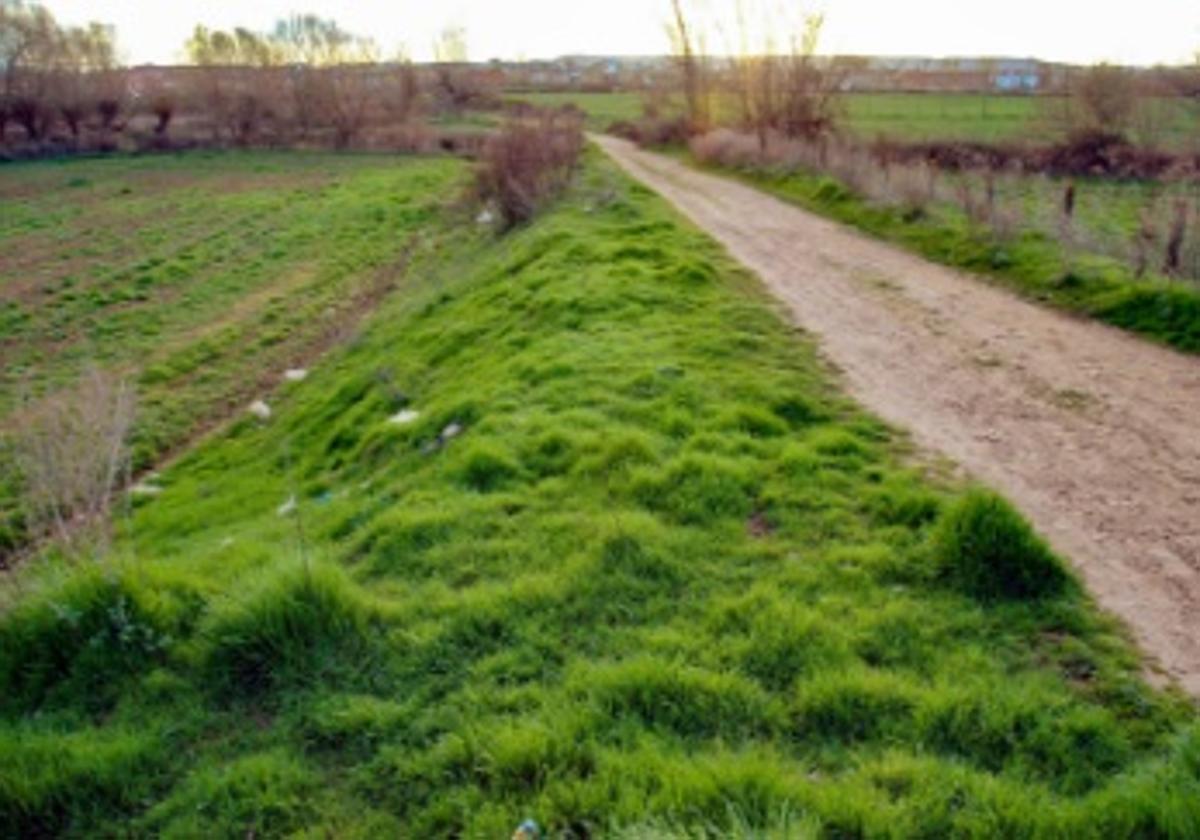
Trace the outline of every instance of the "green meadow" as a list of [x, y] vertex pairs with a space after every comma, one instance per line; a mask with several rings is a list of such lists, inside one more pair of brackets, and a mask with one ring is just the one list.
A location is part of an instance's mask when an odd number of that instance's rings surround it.
[[[136, 368], [153, 430], [156, 401], [186, 397], [145, 371], [173, 364], [145, 349], [187, 343], [189, 331], [308, 266], [311, 278], [280, 293], [270, 325], [287, 344], [354, 279], [405, 254], [404, 271], [356, 327], [329, 344], [304, 381], [262, 387], [272, 418], [237, 417], [162, 470], [159, 495], [138, 498], [105, 562], [73, 563], [51, 556], [0, 579], [0, 826], [12, 836], [317, 837], [507, 837], [524, 818], [536, 819], [551, 837], [1187, 837], [1200, 835], [1200, 725], [1189, 700], [1151, 687], [1129, 641], [1007, 504], [985, 491], [961, 487], [914, 455], [904, 438], [842, 397], [810, 338], [789, 325], [752, 278], [660, 200], [592, 153], [570, 194], [537, 222], [501, 237], [440, 207], [466, 170], [449, 160], [235, 155], [38, 165], [0, 170], [0, 190], [33, 194], [3, 219], [5, 242], [42, 231], [45, 281], [79, 244], [50, 219], [86, 225], [70, 204], [78, 189], [92, 193], [97, 224], [125, 215], [91, 257], [106, 296], [134, 294], [154, 247], [137, 241], [142, 225], [174, 232], [196, 213], [195, 313], [146, 303], [158, 337], [142, 338], [133, 321], [101, 319], [86, 301], [29, 315], [70, 331], [116, 323], [129, 331], [42, 368], [47, 381], [66, 381], [86, 358]], [[246, 380], [289, 359], [248, 354], [201, 359], [192, 372]], [[192, 166], [220, 185], [263, 167], [292, 186], [241, 193], [188, 186]], [[5, 352], [37, 359], [41, 329], [5, 327]], [[211, 208], [220, 201], [251, 205], [238, 224]], [[153, 199], [116, 185], [144, 180], [161, 190]], [[224, 230], [217, 247], [202, 230]]]

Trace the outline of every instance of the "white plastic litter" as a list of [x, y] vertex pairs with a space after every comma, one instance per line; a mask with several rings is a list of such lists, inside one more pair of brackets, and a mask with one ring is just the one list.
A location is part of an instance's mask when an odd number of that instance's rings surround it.
[[480, 225], [491, 225], [494, 221], [494, 214], [489, 210], [484, 208], [478, 215], [476, 221]]
[[264, 421], [269, 420], [272, 414], [270, 406], [265, 402], [261, 400], [257, 400], [249, 406], [249, 412], [260, 420]]
[[395, 425], [407, 425], [416, 421], [420, 415], [417, 410], [406, 409], [401, 411], [389, 418], [389, 422]]
[[277, 510], [277, 514], [281, 517], [285, 517], [291, 515], [296, 510], [297, 504], [296, 498], [292, 494]]
[[462, 433], [463, 428], [458, 422], [453, 422], [444, 428], [440, 436], [443, 442], [454, 439]]
[[303, 381], [307, 376], [309, 372], [305, 369], [290, 369], [284, 372], [284, 379], [289, 382], [298, 382]]
[[131, 487], [129, 491], [131, 495], [140, 496], [155, 496], [163, 492], [163, 488], [157, 486], [146, 482], [141, 482]]

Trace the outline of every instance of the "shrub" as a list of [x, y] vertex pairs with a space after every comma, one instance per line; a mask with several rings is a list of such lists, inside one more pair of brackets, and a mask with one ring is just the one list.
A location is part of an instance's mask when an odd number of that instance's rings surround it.
[[941, 576], [957, 588], [981, 600], [1041, 598], [1062, 592], [1069, 580], [1069, 575], [1062, 563], [1012, 506], [997, 494], [973, 489], [948, 509], [936, 529], [933, 538], [934, 558]]
[[528, 221], [565, 189], [577, 168], [583, 145], [581, 122], [575, 115], [544, 113], [535, 119], [513, 120], [485, 143], [475, 175], [474, 196], [478, 202], [495, 207], [502, 227], [506, 230]]
[[22, 477], [30, 529], [34, 535], [50, 532], [65, 547], [73, 547], [82, 535], [92, 533], [107, 543], [107, 522], [111, 501], [118, 485], [126, 479], [130, 466], [128, 445], [134, 417], [135, 401], [133, 390], [125, 381], [94, 368], [74, 386], [27, 408], [17, 415], [12, 436], [16, 465]]

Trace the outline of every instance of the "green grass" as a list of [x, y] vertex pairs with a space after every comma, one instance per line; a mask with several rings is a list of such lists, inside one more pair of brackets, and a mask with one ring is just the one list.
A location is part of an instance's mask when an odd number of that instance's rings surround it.
[[636, 92], [599, 93], [565, 92], [530, 93], [513, 94], [506, 98], [515, 101], [527, 102], [536, 106], [555, 108], [570, 104], [579, 107], [586, 115], [586, 128], [591, 131], [604, 131], [615, 122], [638, 120], [643, 114], [643, 96]]
[[[140, 401], [136, 451], [138, 467], [145, 467], [228, 412], [240, 410], [284, 372], [352, 326], [372, 300], [403, 277], [403, 247], [436, 233], [439, 212], [457, 168], [448, 161], [403, 162], [388, 157], [257, 154], [130, 158], [6, 166], [0, 176], [0, 355], [0, 426], [19, 400], [70, 384], [90, 362], [118, 370], [137, 382]], [[11, 469], [0, 460], [0, 553], [22, 537]]]
[[[1200, 829], [1200, 729], [1188, 702], [1146, 686], [1131, 646], [1073, 585], [1027, 597], [987, 598], [944, 570], [964, 549], [1025, 528], [1007, 511], [979, 522], [967, 494], [903, 465], [904, 441], [835, 392], [811, 342], [785, 323], [750, 276], [661, 202], [593, 154], [573, 192], [549, 215], [499, 241], [469, 230], [417, 259], [409, 286], [388, 298], [355, 339], [329, 355], [304, 382], [277, 393], [269, 423], [244, 418], [167, 469], [162, 495], [143, 501], [125, 524], [111, 568], [29, 567], [19, 603], [0, 618], [0, 825], [21, 836], [507, 836], [528, 816], [557, 836], [1194, 836]], [[1031, 534], [1005, 557], [1019, 565], [1046, 559]], [[400, 404], [420, 413], [410, 426], [388, 423]], [[300, 521], [276, 512], [294, 493]]]
[[868, 138], [883, 136], [904, 140], [962, 140], [992, 142], [1057, 138], [1046, 116], [1047, 109], [1043, 101], [1035, 97], [1017, 96], [954, 94], [863, 93], [846, 95], [841, 98], [846, 126], [851, 133]]
[[[903, 208], [875, 205], [829, 177], [803, 171], [736, 170], [713, 167], [783, 199], [902, 246], [936, 262], [971, 271], [1030, 298], [1125, 329], [1187, 353], [1200, 353], [1200, 288], [1195, 283], [1155, 277], [1137, 278], [1125, 262], [1098, 253], [1068, 253], [1054, 237], [1029, 228], [1006, 240], [999, 240], [989, 231], [969, 223], [957, 208], [935, 204], [919, 215]], [[1079, 181], [1077, 218], [1086, 240], [1125, 237], [1134, 229], [1137, 208], [1153, 187], [1148, 185]], [[1036, 214], [1052, 215], [1059, 183], [1021, 178], [1011, 188], [1026, 208], [1025, 223]]]
[[[1054, 143], [1064, 139], [1064, 100], [1060, 97], [1040, 97], [1016, 95], [939, 93], [848, 93], [839, 98], [842, 130], [865, 141], [883, 137], [904, 141], [958, 141], [992, 143]], [[605, 131], [613, 122], [638, 120], [643, 114], [643, 95], [635, 92], [596, 93], [556, 92], [511, 94], [509, 99], [547, 106], [576, 105], [586, 113], [588, 130]], [[1168, 149], [1193, 150], [1200, 125], [1200, 105], [1180, 100], [1154, 101], [1147, 117], [1140, 121], [1134, 133], [1154, 127], [1154, 142]], [[731, 122], [737, 118], [735, 104], [727, 97], [715, 96], [713, 104], [718, 122]], [[667, 112], [682, 112], [682, 104], [676, 101], [667, 105]]]

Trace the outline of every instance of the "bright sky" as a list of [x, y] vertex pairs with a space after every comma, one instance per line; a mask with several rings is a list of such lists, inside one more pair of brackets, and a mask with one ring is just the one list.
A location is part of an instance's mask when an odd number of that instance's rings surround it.
[[[664, 27], [670, 0], [368, 0], [42, 0], [64, 24], [94, 20], [115, 24], [121, 48], [129, 62], [171, 63], [179, 60], [182, 45], [196, 22], [217, 28], [269, 29], [276, 19], [294, 12], [309, 12], [336, 19], [346, 30], [373, 37], [387, 56], [403, 45], [414, 59], [428, 60], [435, 35], [452, 23], [466, 27], [471, 58], [546, 58], [566, 54], [660, 54], [668, 51]], [[935, 56], [988, 55], [1026, 56], [1083, 63], [1103, 60], [1134, 64], [1187, 61], [1200, 47], [1200, 0], [849, 0], [812, 0], [801, 4], [767, 0], [790, 8], [823, 9], [828, 17], [820, 52]], [[731, 10], [736, 0], [688, 0], [716, 17]], [[710, 52], [724, 52], [721, 37], [711, 37]]]

